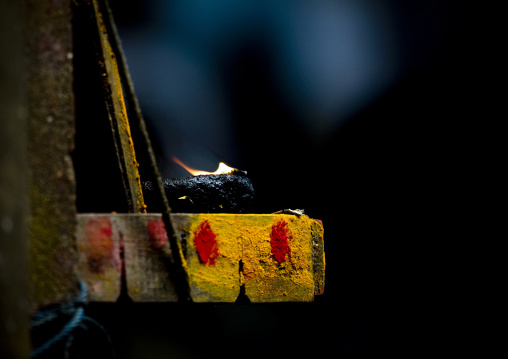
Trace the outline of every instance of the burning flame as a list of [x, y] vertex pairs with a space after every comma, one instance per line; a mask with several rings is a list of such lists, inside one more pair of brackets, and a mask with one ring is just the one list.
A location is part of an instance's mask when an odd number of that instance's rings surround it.
[[210, 172], [198, 170], [191, 168], [186, 165], [180, 160], [175, 156], [171, 156], [173, 161], [181, 166], [193, 175], [195, 176], [202, 175], [208, 175], [225, 174], [229, 174], [233, 172], [238, 170], [236, 169], [228, 166], [224, 163], [220, 161], [218, 169], [214, 172]]

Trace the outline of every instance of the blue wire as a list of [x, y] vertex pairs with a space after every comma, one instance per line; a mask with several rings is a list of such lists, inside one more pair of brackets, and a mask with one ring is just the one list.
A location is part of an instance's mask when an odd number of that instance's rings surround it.
[[83, 319], [84, 309], [80, 307], [78, 307], [74, 316], [64, 327], [61, 331], [49, 340], [39, 347], [32, 352], [32, 357], [36, 357], [64, 338], [71, 335], [72, 331], [76, 328]]
[[36, 313], [32, 319], [32, 327], [38, 327], [50, 322], [63, 314], [72, 316], [71, 320], [63, 327], [61, 331], [54, 336], [39, 347], [33, 350], [31, 356], [36, 357], [47, 350], [55, 344], [67, 337], [68, 337], [67, 346], [72, 338], [72, 332], [79, 326], [86, 322], [90, 322], [107, 334], [106, 330], [97, 322], [93, 319], [84, 315], [84, 310], [83, 305], [87, 304], [87, 295], [88, 289], [86, 283], [82, 281], [80, 284], [81, 289], [79, 294], [76, 299], [70, 302], [64, 303], [55, 308], [53, 308]]

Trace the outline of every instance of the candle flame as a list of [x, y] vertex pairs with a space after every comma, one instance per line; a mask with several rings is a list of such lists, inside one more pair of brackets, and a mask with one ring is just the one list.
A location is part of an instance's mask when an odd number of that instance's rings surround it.
[[220, 161], [218, 168], [215, 172], [210, 172], [198, 170], [192, 168], [186, 165], [180, 160], [175, 156], [172, 156], [172, 160], [176, 163], [178, 164], [194, 176], [205, 175], [227, 174], [229, 174], [235, 171], [237, 171], [237, 169], [228, 166], [224, 163]]

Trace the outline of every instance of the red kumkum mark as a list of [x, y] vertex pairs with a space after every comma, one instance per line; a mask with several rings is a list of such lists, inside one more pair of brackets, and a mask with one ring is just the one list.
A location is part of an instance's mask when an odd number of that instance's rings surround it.
[[108, 217], [101, 217], [96, 219], [91, 219], [87, 222], [85, 230], [89, 245], [88, 252], [88, 264], [89, 268], [92, 272], [97, 273], [104, 271], [107, 264], [111, 261], [113, 254], [112, 227], [111, 223]]
[[199, 256], [200, 261], [202, 264], [213, 265], [215, 264], [215, 260], [219, 255], [217, 243], [216, 236], [211, 229], [209, 221], [205, 219], [194, 232], [194, 244]]
[[288, 239], [293, 239], [292, 235], [288, 233], [289, 229], [288, 227], [288, 223], [282, 219], [278, 222], [272, 226], [272, 230], [270, 236], [270, 240], [271, 250], [273, 255], [275, 259], [279, 264], [286, 260], [286, 254], [289, 259], [291, 254], [291, 249], [288, 243]]
[[164, 223], [161, 217], [160, 219], [154, 220], [149, 220], [147, 227], [148, 232], [151, 246], [155, 249], [159, 249], [163, 247], [168, 241], [167, 231], [166, 231]]

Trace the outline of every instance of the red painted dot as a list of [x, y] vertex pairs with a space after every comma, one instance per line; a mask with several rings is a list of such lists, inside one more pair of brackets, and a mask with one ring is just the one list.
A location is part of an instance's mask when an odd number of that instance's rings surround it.
[[168, 241], [167, 231], [166, 231], [164, 223], [161, 217], [157, 220], [149, 220], [147, 227], [148, 232], [151, 246], [155, 249], [159, 249], [163, 247]]
[[89, 246], [88, 251], [88, 264], [89, 268], [92, 272], [97, 273], [104, 271], [106, 266], [110, 261], [113, 255], [112, 227], [111, 223], [108, 217], [100, 217], [98, 218], [89, 220], [86, 225], [85, 231]]
[[198, 254], [201, 264], [214, 265], [215, 261], [219, 254], [218, 249], [218, 245], [215, 234], [212, 230], [210, 224], [208, 220], [204, 220], [194, 232], [194, 244]]
[[291, 249], [288, 243], [288, 239], [292, 239], [292, 235], [289, 234], [288, 224], [285, 220], [281, 220], [273, 225], [270, 237], [271, 250], [274, 258], [279, 264], [286, 260], [286, 255], [289, 259], [291, 254]]

